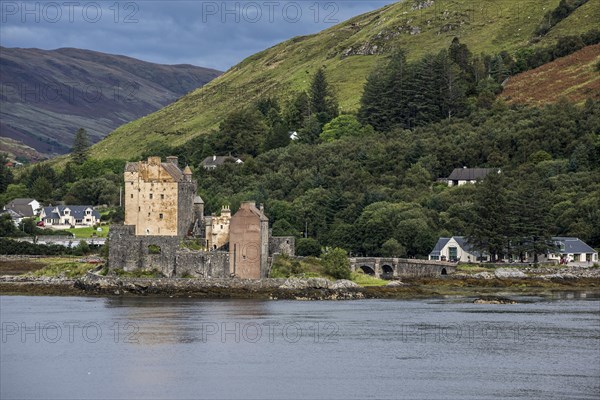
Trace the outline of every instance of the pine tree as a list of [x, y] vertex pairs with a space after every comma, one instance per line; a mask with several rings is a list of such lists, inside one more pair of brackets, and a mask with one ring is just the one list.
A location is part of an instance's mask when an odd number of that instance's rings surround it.
[[512, 200], [509, 212], [512, 219], [512, 224], [514, 228], [512, 242], [515, 243], [522, 256], [526, 253], [534, 256], [534, 262], [538, 263], [538, 255], [543, 254], [552, 247], [550, 240], [550, 231], [549, 212], [551, 205], [550, 192], [539, 175], [534, 171], [527, 171], [521, 173], [519, 183], [515, 190], [514, 199]]
[[325, 124], [334, 118], [338, 115], [338, 103], [326, 79], [325, 73], [323, 69], [319, 68], [315, 74], [312, 81], [309, 94], [311, 111], [314, 115], [316, 115], [321, 125]]
[[468, 241], [475, 249], [482, 253], [487, 253], [490, 257], [490, 261], [495, 261], [500, 255], [504, 254], [508, 240], [506, 236], [506, 232], [510, 225], [508, 218], [507, 199], [507, 192], [505, 186], [505, 181], [502, 174], [491, 173], [486, 176], [483, 182], [477, 185], [477, 190], [474, 200], [474, 219], [469, 226]]
[[387, 118], [385, 104], [385, 97], [382, 95], [387, 88], [387, 73], [383, 67], [378, 67], [370, 73], [364, 86], [363, 94], [360, 101], [361, 105], [358, 115], [359, 121], [364, 125], [371, 125], [376, 131], [386, 131], [389, 127], [389, 122]]
[[73, 146], [71, 150], [71, 156], [73, 160], [77, 165], [81, 165], [87, 160], [88, 156], [89, 142], [86, 130], [81, 127], [77, 132], [74, 141]]

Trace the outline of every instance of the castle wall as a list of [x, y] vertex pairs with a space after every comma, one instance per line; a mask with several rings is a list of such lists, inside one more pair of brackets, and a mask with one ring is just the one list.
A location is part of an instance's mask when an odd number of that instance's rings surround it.
[[276, 254], [280, 254], [284, 255], [293, 256], [295, 255], [295, 237], [291, 236], [280, 236], [276, 237], [269, 237], [269, 255], [272, 256]]
[[109, 269], [122, 269], [126, 271], [143, 270], [148, 271], [157, 270], [167, 277], [183, 276], [202, 277], [229, 277], [229, 254], [225, 252], [215, 252], [195, 251], [180, 247], [180, 238], [167, 236], [134, 236], [135, 226], [111, 226], [109, 241]]
[[194, 198], [196, 194], [196, 183], [190, 181], [179, 182], [177, 204], [178, 213], [177, 214], [177, 235], [181, 237], [187, 236], [192, 231], [195, 218], [194, 207]]
[[229, 253], [220, 251], [207, 252], [201, 251], [191, 251], [179, 250], [176, 255], [176, 276], [184, 276], [208, 278], [228, 278], [230, 275], [229, 269], [230, 265]]

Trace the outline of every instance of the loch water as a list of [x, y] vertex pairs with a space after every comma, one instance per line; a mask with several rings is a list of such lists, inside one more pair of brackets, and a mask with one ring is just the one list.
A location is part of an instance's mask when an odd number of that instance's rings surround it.
[[470, 298], [444, 298], [409, 300], [300, 301], [225, 300], [136, 297], [97, 298], [93, 297], [0, 296], [0, 319], [2, 326], [0, 349], [0, 398], [5, 399], [306, 399], [498, 399], [533, 399], [600, 398], [600, 300], [591, 296], [563, 294], [553, 298], [521, 297], [518, 304], [473, 304]]

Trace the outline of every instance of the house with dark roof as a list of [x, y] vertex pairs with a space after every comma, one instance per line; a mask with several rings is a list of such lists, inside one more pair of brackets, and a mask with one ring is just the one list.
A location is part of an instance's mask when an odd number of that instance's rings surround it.
[[4, 210], [11, 210], [17, 214], [22, 218], [29, 218], [34, 217], [38, 215], [41, 209], [41, 204], [36, 200], [32, 198], [16, 198], [4, 205]]
[[429, 260], [459, 262], [468, 262], [466, 263], [474, 262], [487, 261], [487, 256], [475, 251], [472, 246], [467, 241], [465, 237], [461, 236], [454, 236], [452, 237], [440, 237], [428, 258]]
[[71, 205], [61, 205], [59, 206], [52, 206], [43, 208], [40, 214], [41, 221], [43, 222], [45, 227], [52, 227], [56, 229], [67, 229], [71, 227], [86, 227], [93, 226], [101, 221], [100, 213], [91, 206]]
[[216, 169], [217, 167], [221, 166], [226, 163], [243, 164], [243, 162], [241, 159], [234, 157], [230, 155], [224, 156], [218, 156], [214, 155], [205, 158], [201, 163], [204, 168], [208, 170]]
[[[570, 262], [583, 263], [593, 263], [598, 262], [598, 252], [578, 238], [572, 237], [552, 237], [551, 240], [555, 243], [555, 248], [546, 254], [539, 255], [538, 262], [546, 262], [566, 264]], [[455, 236], [450, 238], [444, 237], [440, 238], [429, 255], [428, 259], [432, 260], [473, 263], [478, 262], [484, 262], [489, 260], [489, 255], [476, 251], [464, 236]], [[534, 257], [533, 254], [525, 254], [526, 262], [533, 262]], [[502, 261], [508, 261], [507, 257]]]
[[501, 173], [501, 170], [497, 168], [470, 168], [465, 167], [461, 168], [455, 168], [452, 172], [449, 177], [445, 179], [449, 186], [460, 186], [469, 183], [475, 183], [480, 180], [481, 180], [491, 172]]
[[0, 211], [0, 215], [5, 215], [5, 214], [9, 215], [13, 223], [18, 227], [24, 217], [20, 214], [16, 212], [11, 209], [7, 209]]
[[570, 262], [585, 263], [591, 263], [598, 262], [598, 252], [577, 237], [553, 237], [552, 239], [555, 245], [555, 251], [547, 254], [545, 258], [549, 261], [554, 261], [565, 264]]

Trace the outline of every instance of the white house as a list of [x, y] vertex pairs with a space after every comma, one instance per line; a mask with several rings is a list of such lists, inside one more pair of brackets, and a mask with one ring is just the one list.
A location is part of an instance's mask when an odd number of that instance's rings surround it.
[[21, 218], [30, 218], [36, 216], [40, 213], [41, 209], [41, 204], [37, 200], [30, 198], [16, 198], [4, 205], [4, 210], [11, 210], [21, 216]]
[[554, 261], [565, 264], [570, 262], [585, 263], [593, 263], [598, 262], [598, 252], [582, 241], [578, 238], [572, 237], [553, 237], [552, 239], [556, 246], [556, 250], [545, 255], [544, 258], [549, 261]]
[[100, 214], [90, 206], [62, 206], [53, 206], [43, 208], [40, 214], [40, 217], [44, 224], [44, 226], [50, 226], [59, 229], [67, 229], [71, 227], [82, 227], [93, 226], [100, 222]]
[[[480, 262], [481, 254], [473, 249], [471, 245], [467, 242], [465, 237], [458, 236], [448, 238], [440, 237], [432, 251], [429, 255], [429, 260], [469, 262]], [[487, 260], [487, 256], [483, 256], [483, 261]]]
[[470, 168], [464, 167], [462, 168], [455, 168], [450, 175], [446, 180], [449, 186], [460, 186], [469, 183], [475, 183], [483, 178], [491, 172], [502, 173], [498, 168]]
[[230, 155], [226, 156], [218, 156], [214, 155], [205, 158], [201, 163], [204, 168], [208, 170], [216, 169], [218, 167], [226, 163], [241, 164], [245, 163], [241, 159], [234, 157]]
[[[551, 239], [556, 246], [555, 250], [550, 250], [547, 254], [539, 255], [538, 262], [552, 262], [565, 264], [570, 262], [585, 263], [589, 264], [598, 262], [598, 252], [582, 241], [578, 238], [572, 237], [552, 237]], [[450, 238], [440, 238], [429, 255], [429, 260], [435, 260], [473, 263], [477, 262], [488, 261], [489, 257], [487, 254], [476, 251], [467, 241], [465, 237], [459, 236], [455, 236]], [[526, 262], [532, 262], [534, 258], [533, 255], [526, 254]]]

